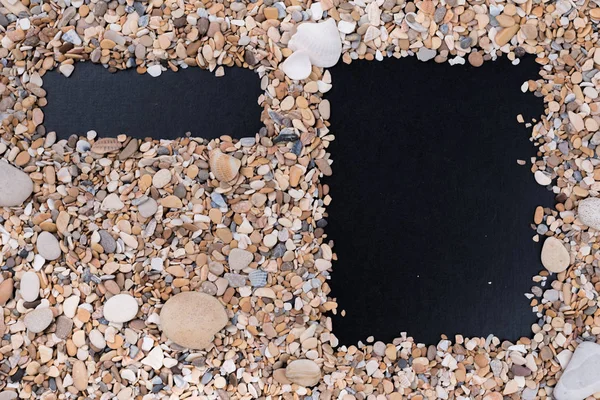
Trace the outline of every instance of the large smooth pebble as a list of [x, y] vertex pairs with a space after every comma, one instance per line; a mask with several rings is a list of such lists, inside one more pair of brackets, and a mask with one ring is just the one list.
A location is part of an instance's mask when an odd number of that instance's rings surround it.
[[302, 359], [293, 361], [287, 365], [285, 372], [286, 378], [292, 382], [307, 387], [311, 387], [317, 385], [321, 378], [321, 371], [319, 366], [314, 361], [306, 359]]
[[39, 333], [45, 330], [52, 322], [54, 318], [52, 311], [48, 308], [42, 308], [40, 309], [36, 309], [32, 311], [25, 315], [24, 322], [29, 331], [35, 333]]
[[138, 206], [138, 211], [141, 216], [145, 218], [148, 218], [153, 216], [156, 212], [158, 208], [158, 204], [157, 203], [154, 199], [150, 198], [148, 200], [139, 205]]
[[128, 294], [119, 294], [112, 297], [105, 303], [103, 311], [104, 316], [109, 322], [120, 323], [127, 322], [135, 318], [138, 311], [138, 304], [135, 298]]
[[159, 189], [165, 187], [171, 180], [172, 176], [170, 170], [166, 169], [161, 169], [153, 176], [152, 180], [153, 186]]
[[578, 218], [587, 226], [600, 231], [600, 198], [593, 197], [589, 197], [579, 202], [578, 209]]
[[21, 278], [20, 285], [20, 292], [21, 296], [25, 301], [32, 302], [38, 299], [39, 295], [40, 285], [40, 281], [38, 276], [35, 272], [29, 271], [23, 274]]
[[534, 177], [537, 183], [543, 186], [547, 186], [551, 184], [552, 182], [551, 176], [539, 170], [534, 173]]
[[33, 183], [28, 174], [14, 167], [2, 159], [0, 162], [0, 207], [8, 207], [19, 206], [23, 204], [33, 191]]
[[79, 391], [85, 391], [88, 386], [88, 373], [87, 368], [84, 362], [80, 360], [76, 360], [73, 364], [72, 373], [73, 383], [75, 388]]
[[160, 326], [166, 337], [181, 346], [192, 349], [204, 349], [210, 345], [215, 334], [225, 327], [228, 321], [227, 313], [219, 300], [207, 294], [198, 292], [181, 292], [168, 300], [161, 310], [160, 317]]
[[561, 241], [553, 237], [548, 237], [543, 244], [541, 255], [541, 261], [544, 267], [549, 271], [555, 273], [563, 272], [569, 265], [570, 261], [570, 257], [569, 253]]
[[576, 349], [553, 392], [553, 395], [556, 400], [582, 400], [600, 391], [600, 345], [590, 342], [582, 342]]
[[18, 394], [16, 392], [12, 391], [4, 391], [0, 392], [0, 400], [13, 400], [18, 398]]
[[55, 236], [48, 232], [44, 231], [39, 234], [37, 240], [36, 244], [38, 253], [46, 260], [52, 261], [58, 259], [62, 254], [59, 243]]
[[237, 248], [235, 248], [230, 251], [229, 256], [229, 263], [230, 269], [234, 271], [238, 271], [243, 269], [247, 267], [253, 260], [253, 254], [245, 250]]

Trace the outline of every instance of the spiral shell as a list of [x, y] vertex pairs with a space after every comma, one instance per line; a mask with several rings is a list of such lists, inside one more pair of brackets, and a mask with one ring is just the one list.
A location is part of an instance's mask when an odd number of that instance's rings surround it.
[[222, 153], [219, 149], [215, 149], [210, 152], [209, 166], [211, 171], [219, 181], [230, 182], [235, 179], [241, 166], [241, 161], [229, 155]]
[[250, 272], [248, 276], [252, 286], [255, 287], [263, 287], [267, 284], [268, 273], [264, 271], [260, 270], [255, 270], [251, 272]]

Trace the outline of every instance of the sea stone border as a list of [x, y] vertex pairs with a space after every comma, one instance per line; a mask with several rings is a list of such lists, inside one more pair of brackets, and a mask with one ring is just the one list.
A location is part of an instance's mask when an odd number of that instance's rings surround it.
[[[1, 322], [0, 396], [49, 399], [85, 396], [99, 398], [252, 398], [431, 399], [435, 398], [526, 399], [548, 398], [579, 342], [596, 342], [600, 327], [597, 232], [579, 221], [576, 209], [581, 199], [598, 196], [598, 74], [597, 27], [600, 9], [590, 1], [423, 1], [383, 0], [368, 2], [231, 2], [191, 1], [112, 2], [0, 0], [2, 122], [0, 155], [30, 176], [34, 195], [21, 206], [2, 208], [0, 291]], [[551, 281], [548, 270], [535, 276], [530, 301], [540, 321], [532, 326], [532, 337], [510, 342], [493, 337], [444, 339], [436, 345], [423, 346], [404, 334], [388, 344], [369, 338], [356, 346], [339, 346], [326, 311], [337, 311], [327, 282], [335, 256], [320, 225], [331, 198], [319, 177], [331, 174], [329, 104], [323, 97], [333, 83], [328, 71], [314, 65], [307, 79], [292, 82], [277, 66], [293, 53], [287, 46], [297, 24], [333, 18], [340, 32], [343, 62], [415, 56], [422, 60], [476, 65], [505, 55], [516, 64], [524, 54], [533, 54], [540, 65], [540, 80], [526, 82], [521, 88], [545, 99], [546, 111], [532, 128], [532, 140], [540, 151], [530, 167], [538, 182], [556, 193], [556, 209], [536, 209], [534, 241], [554, 236], [569, 252], [570, 264]], [[199, 66], [224, 75], [226, 66], [253, 68], [261, 78], [264, 129], [238, 142], [226, 135], [214, 140], [139, 141], [121, 135], [115, 143], [97, 142], [94, 131], [62, 142], [43, 128], [43, 75], [54, 67], [68, 77], [79, 60], [101, 63], [111, 71], [129, 68], [158, 77], [165, 70]], [[159, 328], [161, 306], [174, 294], [185, 290], [202, 291], [218, 297], [231, 320], [206, 350], [188, 351], [165, 339]], [[108, 298], [126, 292], [138, 301], [137, 319], [124, 323], [108, 323], [101, 308]], [[240, 159], [239, 175], [231, 182], [218, 181], [209, 169], [210, 148]], [[28, 332], [24, 318], [34, 308], [50, 307], [56, 320], [41, 333]], [[35, 245], [42, 230], [56, 235], [62, 255], [54, 262], [40, 258]], [[227, 255], [236, 246], [254, 253], [253, 261], [239, 273], [228, 270]], [[162, 187], [153, 186], [153, 175], [167, 168], [172, 178]], [[258, 270], [268, 273], [266, 283], [258, 277], [249, 285], [245, 274]]]

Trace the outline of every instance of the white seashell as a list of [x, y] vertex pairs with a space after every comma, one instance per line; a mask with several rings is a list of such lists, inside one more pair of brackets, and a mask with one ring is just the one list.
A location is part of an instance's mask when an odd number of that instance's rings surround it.
[[211, 171], [219, 181], [230, 182], [235, 179], [241, 166], [241, 161], [229, 155], [222, 153], [219, 149], [215, 149], [210, 152], [210, 157], [209, 164]]
[[87, 152], [91, 150], [91, 146], [87, 141], [83, 140], [79, 140], [76, 145], [76, 148], [78, 152], [83, 153]]
[[308, 77], [312, 71], [312, 67], [308, 55], [304, 52], [301, 51], [292, 53], [279, 67], [290, 79], [297, 80], [302, 80], [308, 78]]
[[427, 32], [427, 29], [420, 24], [416, 20], [417, 15], [413, 12], [410, 12], [406, 14], [405, 19], [406, 22], [409, 27], [414, 30], [418, 32]]
[[292, 36], [287, 46], [295, 52], [303, 51], [307, 53], [311, 64], [318, 67], [332, 67], [337, 63], [341, 55], [342, 47], [341, 39], [335, 22], [333, 18], [329, 18], [327, 21], [320, 23], [304, 23], [299, 26], [296, 33]]
[[248, 276], [252, 286], [255, 287], [264, 287], [267, 283], [268, 273], [264, 271], [260, 270], [255, 270], [251, 272], [250, 272]]

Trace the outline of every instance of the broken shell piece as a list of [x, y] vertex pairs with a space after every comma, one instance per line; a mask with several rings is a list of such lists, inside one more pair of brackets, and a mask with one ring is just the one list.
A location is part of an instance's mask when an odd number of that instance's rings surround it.
[[406, 14], [405, 19], [406, 22], [409, 27], [414, 30], [418, 32], [427, 32], [427, 29], [419, 23], [416, 21], [417, 16], [414, 12], [410, 12]]
[[235, 179], [241, 166], [241, 161], [229, 155], [223, 153], [218, 149], [213, 149], [209, 155], [210, 157], [209, 164], [211, 171], [219, 181], [230, 182]]
[[260, 270], [255, 270], [251, 272], [250, 272], [248, 276], [253, 287], [263, 287], [267, 284], [268, 274], [267, 272]]
[[312, 71], [310, 60], [308, 56], [305, 52], [295, 52], [287, 58], [279, 67], [290, 79], [297, 80], [307, 79]]
[[337, 63], [341, 55], [342, 47], [341, 39], [334, 19], [331, 18], [322, 23], [304, 23], [299, 26], [296, 33], [292, 36], [289, 42], [288, 47], [296, 53], [301, 51], [307, 54], [311, 64], [318, 67], [332, 67]]

